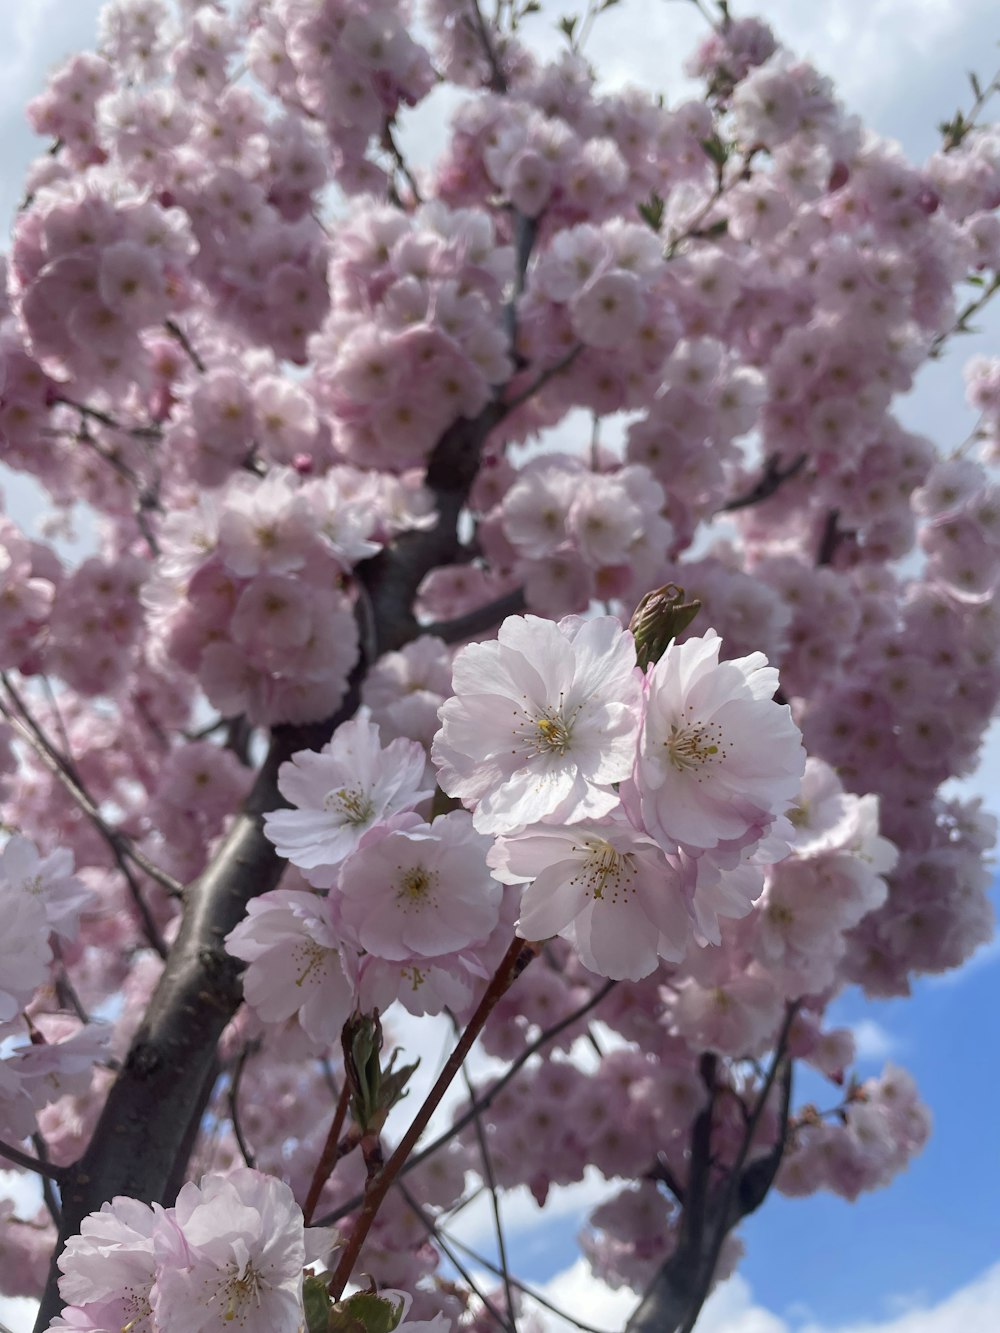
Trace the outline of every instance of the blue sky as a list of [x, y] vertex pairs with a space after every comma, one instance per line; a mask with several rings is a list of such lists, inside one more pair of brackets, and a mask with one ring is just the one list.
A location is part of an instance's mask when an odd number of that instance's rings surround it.
[[[934, 1135], [924, 1152], [892, 1187], [850, 1205], [828, 1196], [788, 1201], [773, 1196], [744, 1228], [747, 1255], [738, 1277], [713, 1298], [698, 1333], [993, 1333], [1000, 1325], [1000, 1147], [995, 1128], [1000, 1091], [996, 1014], [1000, 1011], [1000, 950], [988, 949], [959, 975], [917, 983], [912, 1000], [870, 1004], [848, 994], [837, 1003], [836, 1020], [857, 1028], [869, 1056], [860, 1072], [876, 1073], [886, 1056], [911, 1070], [934, 1114]], [[919, 158], [935, 145], [935, 124], [967, 101], [967, 70], [990, 77], [997, 63], [1000, 16], [995, 0], [764, 0], [758, 7], [785, 41], [833, 77], [844, 99], [878, 131], [900, 140], [909, 155]], [[91, 44], [100, 0], [3, 0], [0, 4], [0, 216], [10, 218], [20, 196], [25, 166], [38, 147], [23, 124], [23, 107], [51, 67], [69, 52]], [[671, 101], [686, 91], [678, 66], [703, 28], [692, 5], [664, 0], [625, 0], [600, 19], [590, 51], [616, 84], [629, 79], [665, 89]], [[586, 1189], [564, 1199], [556, 1219], [533, 1225], [533, 1206], [515, 1198], [508, 1203], [517, 1271], [538, 1283], [553, 1280], [552, 1291], [596, 1324], [613, 1331], [629, 1303], [596, 1287], [581, 1270], [574, 1238]], [[962, 397], [960, 361], [977, 351], [1000, 352], [1000, 315], [994, 310], [982, 333], [926, 372], [899, 415], [947, 447], [964, 438], [973, 423]], [[1000, 731], [994, 727], [983, 768], [962, 790], [984, 794], [989, 807], [1000, 815]], [[415, 115], [408, 136], [428, 154], [441, 142], [441, 102]], [[545, 12], [532, 20], [540, 37], [550, 31], [552, 17], [584, 6], [546, 0]], [[0, 1315], [16, 1333], [30, 1328], [30, 1320], [0, 1303]]]

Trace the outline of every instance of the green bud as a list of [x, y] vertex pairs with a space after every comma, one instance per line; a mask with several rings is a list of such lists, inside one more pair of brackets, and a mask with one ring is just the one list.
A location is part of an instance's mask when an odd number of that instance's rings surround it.
[[644, 595], [632, 615], [629, 626], [635, 640], [638, 664], [643, 670], [660, 659], [671, 642], [691, 624], [701, 608], [701, 603], [697, 599], [686, 603], [684, 590], [676, 585], [669, 584]]
[[378, 1133], [384, 1124], [389, 1111], [405, 1094], [406, 1084], [420, 1061], [395, 1069], [394, 1065], [398, 1050], [393, 1052], [384, 1071], [381, 1065], [382, 1031], [377, 1010], [371, 1015], [354, 1015], [345, 1026], [342, 1039], [343, 1043], [345, 1074], [351, 1090], [351, 1109], [354, 1120], [363, 1133]]

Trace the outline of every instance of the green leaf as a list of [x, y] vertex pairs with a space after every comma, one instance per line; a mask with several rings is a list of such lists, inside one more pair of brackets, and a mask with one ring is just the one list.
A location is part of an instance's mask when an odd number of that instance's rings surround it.
[[576, 16], [559, 18], [558, 26], [559, 30], [565, 35], [568, 41], [572, 44], [578, 19]]
[[659, 233], [662, 227], [665, 206], [663, 198], [654, 192], [650, 196], [649, 200], [638, 205], [639, 215], [654, 232]]
[[720, 168], [724, 166], [730, 154], [729, 146], [716, 135], [700, 141], [700, 145], [708, 157]]
[[330, 1312], [332, 1307], [332, 1301], [324, 1281], [320, 1278], [310, 1274], [305, 1279], [303, 1289], [303, 1298], [307, 1333], [328, 1333]]
[[405, 1303], [401, 1301], [396, 1305], [386, 1297], [373, 1292], [358, 1292], [333, 1306], [328, 1317], [328, 1328], [331, 1333], [394, 1333], [402, 1318]]

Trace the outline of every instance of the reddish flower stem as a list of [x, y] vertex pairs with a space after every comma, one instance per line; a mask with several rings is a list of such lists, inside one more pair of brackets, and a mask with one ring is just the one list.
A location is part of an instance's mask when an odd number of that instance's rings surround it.
[[362, 1247], [387, 1192], [421, 1136], [449, 1086], [456, 1077], [492, 1010], [542, 946], [515, 937], [500, 963], [480, 1002], [437, 1079], [400, 1142], [382, 1169], [368, 1183], [358, 1216], [329, 1285], [334, 1301], [340, 1298], [355, 1266]]
[[340, 1157], [339, 1144], [341, 1134], [346, 1116], [350, 1093], [349, 1081], [345, 1078], [340, 1093], [331, 1125], [321, 1154], [312, 1177], [303, 1210], [305, 1225], [309, 1227], [323, 1188]]

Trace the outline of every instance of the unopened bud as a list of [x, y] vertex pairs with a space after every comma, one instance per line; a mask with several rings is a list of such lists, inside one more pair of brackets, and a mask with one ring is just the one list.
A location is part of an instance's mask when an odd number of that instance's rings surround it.
[[701, 607], [699, 600], [685, 601], [685, 591], [677, 585], [668, 584], [643, 596], [632, 615], [629, 626], [635, 640], [638, 664], [643, 670], [660, 659], [671, 642], [691, 624]]

